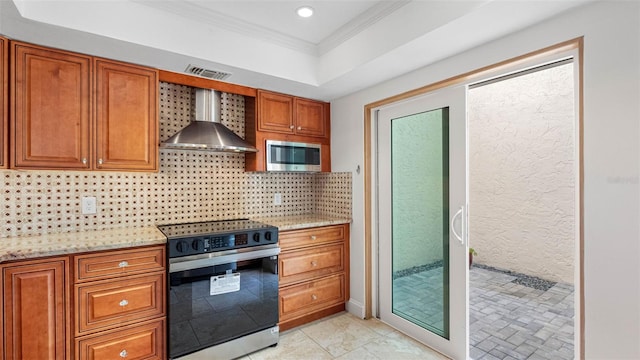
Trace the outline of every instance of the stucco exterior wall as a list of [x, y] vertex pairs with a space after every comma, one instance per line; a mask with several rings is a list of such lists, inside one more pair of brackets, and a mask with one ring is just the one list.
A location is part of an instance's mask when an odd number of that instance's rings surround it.
[[468, 94], [469, 152], [469, 243], [478, 253], [473, 262], [540, 277], [544, 279], [572, 284], [574, 279], [575, 199], [575, 138], [575, 124], [573, 64], [566, 64], [471, 89]]

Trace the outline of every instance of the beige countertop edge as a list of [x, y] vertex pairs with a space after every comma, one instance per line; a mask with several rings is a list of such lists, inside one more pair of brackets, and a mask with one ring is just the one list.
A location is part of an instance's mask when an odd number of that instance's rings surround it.
[[317, 227], [351, 223], [351, 218], [323, 216], [310, 215], [294, 216], [270, 217], [256, 218], [254, 220], [278, 227], [279, 231], [293, 230]]
[[0, 239], [0, 263], [18, 260], [26, 260], [46, 257], [68, 255], [94, 251], [123, 249], [134, 247], [166, 244], [166, 238], [156, 227], [152, 226], [144, 228], [97, 230], [93, 231], [47, 234], [35, 236], [8, 238]]
[[[98, 230], [92, 231], [48, 234], [36, 236], [8, 238], [0, 239], [0, 263], [18, 260], [26, 260], [47, 257], [69, 255], [94, 251], [123, 249], [133, 247], [166, 244], [166, 237], [154, 226], [143, 228]], [[279, 231], [293, 230], [350, 223], [352, 219], [344, 217], [335, 217], [310, 214], [308, 215], [284, 216], [254, 218], [254, 220], [278, 227]]]

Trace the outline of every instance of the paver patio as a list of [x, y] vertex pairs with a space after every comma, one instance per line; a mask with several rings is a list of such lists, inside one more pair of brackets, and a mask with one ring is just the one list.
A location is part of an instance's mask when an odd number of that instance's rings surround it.
[[[470, 270], [470, 324], [470, 355], [473, 360], [518, 359], [543, 360], [541, 359], [568, 360], [574, 358], [574, 290], [572, 285], [558, 283], [545, 290], [535, 289], [518, 283], [521, 279], [514, 275], [475, 266]], [[425, 305], [429, 293], [439, 286], [424, 280], [441, 278], [442, 267], [409, 275], [396, 279], [394, 306], [404, 311], [411, 312], [411, 316], [418, 317], [423, 313], [426, 321], [432, 324], [437, 323], [433, 311], [425, 311]]]

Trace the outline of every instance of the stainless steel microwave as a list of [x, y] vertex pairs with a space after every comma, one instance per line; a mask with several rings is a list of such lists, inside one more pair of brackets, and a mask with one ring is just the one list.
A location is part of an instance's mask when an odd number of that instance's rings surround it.
[[296, 171], [321, 172], [321, 144], [289, 142], [282, 141], [266, 140], [266, 167], [267, 171]]

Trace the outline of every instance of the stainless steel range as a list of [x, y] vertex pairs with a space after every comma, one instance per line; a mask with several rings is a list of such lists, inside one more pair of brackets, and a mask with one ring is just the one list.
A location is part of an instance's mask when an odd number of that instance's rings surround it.
[[169, 270], [168, 349], [170, 359], [232, 359], [278, 343], [279, 336], [278, 321], [278, 276], [277, 267], [279, 250], [278, 243], [278, 231], [276, 227], [249, 220], [234, 220], [158, 226], [168, 239]]

